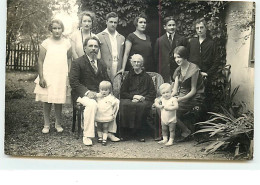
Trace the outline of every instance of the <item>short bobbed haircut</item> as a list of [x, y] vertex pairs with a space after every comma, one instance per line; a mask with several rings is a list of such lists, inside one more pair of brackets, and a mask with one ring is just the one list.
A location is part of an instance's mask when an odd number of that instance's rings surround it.
[[81, 28], [83, 17], [86, 16], [90, 17], [92, 22], [92, 27], [96, 19], [95, 13], [91, 11], [84, 11], [80, 13], [79, 16], [79, 25]]
[[170, 90], [171, 91], [172, 90], [172, 86], [168, 83], [162, 83], [164, 84], [160, 85], [159, 89], [160, 93], [161, 93], [166, 90]]
[[176, 23], [174, 16], [167, 16], [169, 17], [165, 17], [163, 20], [163, 25], [166, 26], [168, 22], [172, 20]]
[[60, 25], [62, 29], [62, 32], [64, 32], [64, 25], [62, 21], [58, 19], [53, 19], [49, 25], [48, 28], [49, 31], [52, 32], [53, 24], [55, 23]]
[[107, 81], [101, 81], [99, 85], [99, 90], [107, 90], [107, 88], [110, 92], [111, 94], [112, 90], [112, 86], [111, 82]]
[[134, 26], [137, 27], [139, 19], [142, 18], [144, 18], [147, 22], [147, 16], [143, 13], [142, 13], [136, 17], [133, 22]]
[[181, 58], [186, 59], [188, 58], [188, 50], [183, 46], [179, 46], [175, 48], [173, 54], [177, 54], [180, 55]]
[[83, 47], [87, 46], [89, 40], [96, 40], [98, 44], [98, 45], [100, 49], [101, 44], [99, 40], [96, 36], [92, 36], [87, 38], [86, 38], [83, 44]]
[[114, 12], [111, 12], [106, 15], [106, 20], [108, 20], [110, 18], [118, 18], [118, 14]]

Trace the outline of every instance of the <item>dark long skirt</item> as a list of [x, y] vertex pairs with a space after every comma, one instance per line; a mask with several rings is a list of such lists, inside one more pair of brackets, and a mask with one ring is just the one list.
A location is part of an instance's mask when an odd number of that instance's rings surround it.
[[204, 95], [200, 94], [196, 94], [194, 97], [189, 100], [184, 102], [180, 102], [178, 103], [177, 116], [178, 119], [182, 119], [184, 114], [185, 114], [190, 111], [196, 106], [200, 106], [200, 105], [205, 103], [204, 100], [205, 99]]
[[147, 101], [134, 103], [129, 99], [121, 99], [120, 102], [120, 106], [119, 110], [120, 114], [120, 127], [125, 128], [142, 129], [143, 125], [145, 122], [151, 108], [152, 104], [152, 102]]

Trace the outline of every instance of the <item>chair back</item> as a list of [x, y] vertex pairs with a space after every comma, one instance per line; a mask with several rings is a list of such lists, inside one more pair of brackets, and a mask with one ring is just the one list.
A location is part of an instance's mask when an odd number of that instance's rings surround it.
[[[123, 75], [121, 74], [117, 74], [114, 79], [113, 84], [113, 92], [115, 97], [120, 98], [120, 90], [122, 83], [128, 74], [130, 72], [126, 71], [125, 71]], [[152, 79], [157, 93], [157, 97], [160, 96], [159, 92], [159, 88], [162, 83], [164, 83], [164, 81], [161, 75], [155, 72], [148, 72], [146, 73], [150, 75]]]

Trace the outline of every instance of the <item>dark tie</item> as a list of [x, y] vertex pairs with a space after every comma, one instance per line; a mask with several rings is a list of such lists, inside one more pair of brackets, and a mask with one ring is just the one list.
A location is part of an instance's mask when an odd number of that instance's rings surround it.
[[172, 34], [169, 34], [169, 40], [171, 45], [172, 45], [173, 37], [172, 39]]
[[98, 70], [96, 66], [95, 65], [95, 61], [93, 60], [91, 61], [90, 62], [90, 63], [92, 67], [94, 70], [95, 74], [96, 74]]

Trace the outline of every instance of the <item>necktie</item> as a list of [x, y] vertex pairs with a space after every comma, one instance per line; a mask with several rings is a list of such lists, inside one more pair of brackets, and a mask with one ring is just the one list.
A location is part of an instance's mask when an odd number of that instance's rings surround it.
[[172, 39], [172, 34], [169, 34], [169, 38], [170, 44], [172, 44], [173, 38]]
[[95, 74], [96, 74], [98, 69], [97, 68], [95, 65], [95, 61], [93, 59], [90, 63], [92, 67], [94, 70]]

